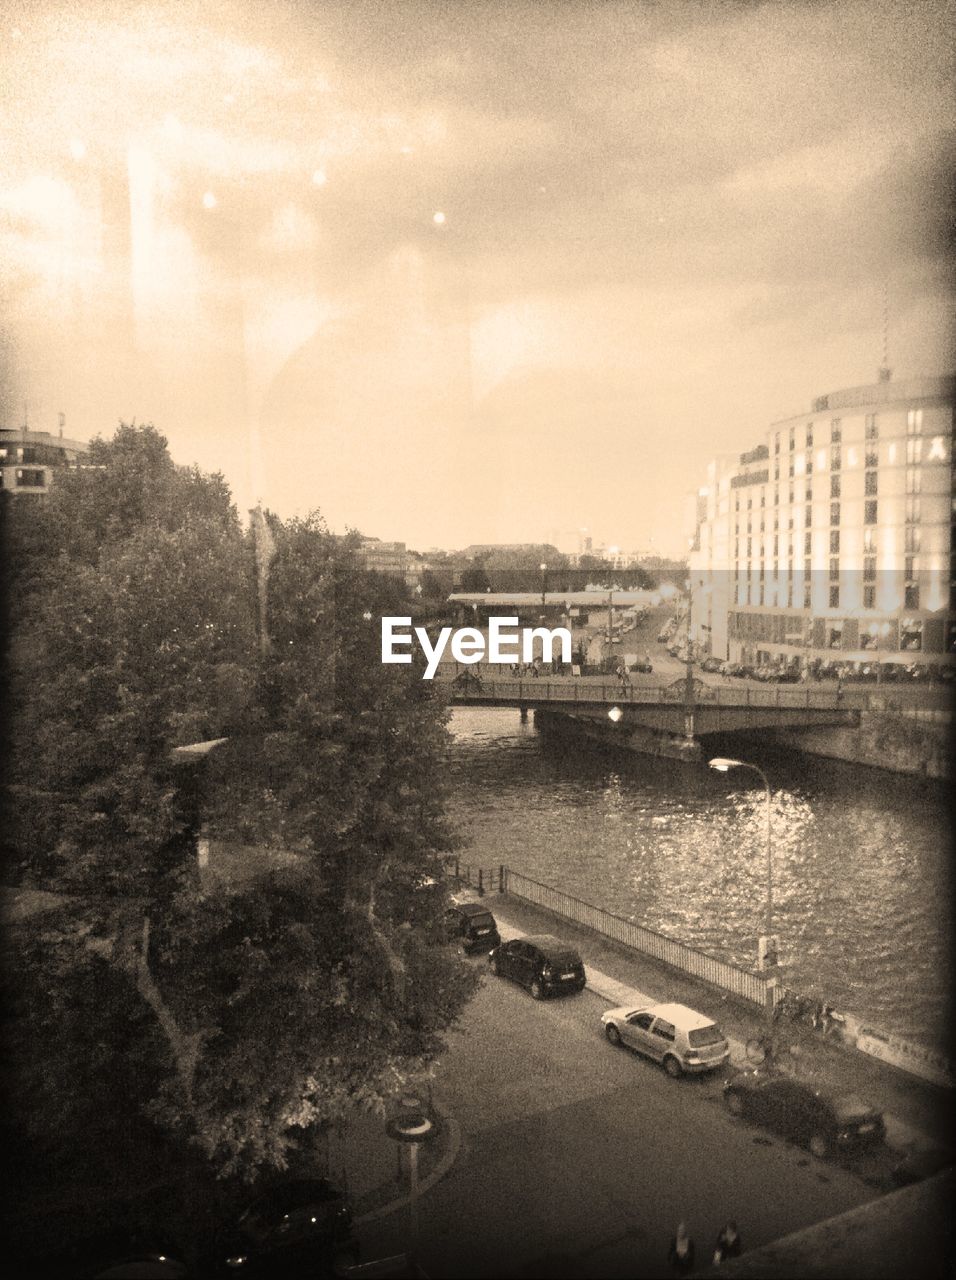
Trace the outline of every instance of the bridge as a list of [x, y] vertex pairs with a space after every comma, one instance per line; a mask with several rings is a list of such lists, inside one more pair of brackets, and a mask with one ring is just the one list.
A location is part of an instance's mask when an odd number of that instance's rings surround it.
[[476, 677], [467, 669], [456, 676], [440, 675], [435, 682], [444, 688], [452, 706], [514, 707], [522, 711], [551, 712], [573, 719], [593, 729], [602, 728], [601, 737], [657, 754], [698, 754], [698, 736], [747, 730], [810, 728], [858, 725], [861, 711], [868, 709], [872, 695], [865, 689], [723, 683], [710, 683], [681, 677], [667, 684], [632, 683], [624, 688], [616, 681], [579, 677], [500, 678]]

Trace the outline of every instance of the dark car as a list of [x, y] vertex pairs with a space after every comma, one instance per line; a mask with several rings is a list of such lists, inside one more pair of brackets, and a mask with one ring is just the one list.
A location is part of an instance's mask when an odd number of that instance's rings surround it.
[[651, 662], [645, 659], [638, 659], [631, 664], [630, 670], [633, 672], [647, 674], [652, 673], [653, 669]]
[[447, 940], [456, 942], [463, 951], [469, 954], [479, 950], [488, 953], [500, 943], [501, 939], [494, 916], [483, 904], [474, 902], [464, 902], [453, 906], [447, 910], [444, 919], [444, 926]]
[[700, 665], [702, 670], [709, 673], [716, 673], [721, 670], [723, 663], [721, 659], [715, 656], [709, 656], [704, 658]]
[[580, 956], [574, 948], [552, 935], [534, 935], [502, 943], [490, 953], [490, 966], [494, 974], [510, 978], [528, 989], [535, 999], [564, 992], [580, 992], [586, 984], [585, 969]]
[[352, 1232], [352, 1213], [346, 1194], [328, 1180], [320, 1178], [285, 1179], [252, 1202], [229, 1233], [219, 1242], [217, 1271], [222, 1275], [278, 1276], [331, 1272], [333, 1265], [347, 1260], [357, 1264], [359, 1257], [358, 1244]]
[[770, 1076], [757, 1073], [744, 1073], [731, 1080], [724, 1089], [727, 1105], [733, 1114], [750, 1119], [810, 1149], [811, 1153], [821, 1159], [836, 1151], [880, 1144], [885, 1138], [885, 1128], [882, 1113], [853, 1095], [827, 1097], [806, 1084], [784, 1076]]

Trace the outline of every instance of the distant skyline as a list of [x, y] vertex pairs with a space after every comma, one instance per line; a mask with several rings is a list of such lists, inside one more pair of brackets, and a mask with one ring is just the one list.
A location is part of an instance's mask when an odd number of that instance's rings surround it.
[[414, 547], [553, 541], [553, 532], [587, 526], [596, 542], [684, 555], [687, 501], [713, 455], [743, 451], [824, 392], [874, 381], [884, 352], [884, 290], [888, 305], [887, 358], [896, 379], [953, 370], [953, 3], [548, 3], [305, 3], [61, 4], [22, 0], [5, 14], [0, 45], [0, 103], [7, 126], [0, 183], [0, 255], [5, 276], [1, 422], [55, 431], [62, 411], [69, 436], [111, 435], [119, 419], [155, 422], [178, 461], [224, 472], [243, 511], [259, 499], [285, 517], [318, 508], [337, 532], [348, 526]]

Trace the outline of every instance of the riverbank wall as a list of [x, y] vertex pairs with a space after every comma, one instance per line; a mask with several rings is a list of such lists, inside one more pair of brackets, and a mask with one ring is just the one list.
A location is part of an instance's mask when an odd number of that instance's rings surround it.
[[[447, 864], [449, 873], [459, 884], [468, 885], [489, 898], [489, 906], [493, 911], [495, 894], [504, 894], [521, 900], [535, 909], [589, 931], [686, 978], [692, 978], [769, 1015], [777, 1003], [783, 1003], [787, 990], [775, 976], [754, 972], [702, 952], [679, 940], [646, 928], [556, 888], [531, 879], [503, 865], [481, 870], [452, 857]], [[907, 1041], [873, 1026], [868, 1020], [830, 1006], [829, 1031], [806, 1020], [794, 1022], [785, 1014], [781, 1027], [788, 1026], [792, 1035], [825, 1042], [830, 1049], [862, 1054], [936, 1086], [951, 1090], [956, 1084], [956, 1067], [945, 1054], [927, 1045]], [[816, 1004], [789, 993], [792, 1002], [809, 1007]]]
[[861, 711], [859, 727], [832, 727], [802, 730], [772, 730], [769, 735], [775, 742], [805, 753], [888, 770], [897, 773], [941, 780], [953, 777], [955, 760], [952, 719], [950, 712], [919, 710], [904, 712], [889, 709]]

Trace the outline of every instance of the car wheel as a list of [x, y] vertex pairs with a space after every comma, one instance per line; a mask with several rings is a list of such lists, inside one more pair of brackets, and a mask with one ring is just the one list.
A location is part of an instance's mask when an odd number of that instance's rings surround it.
[[614, 1024], [608, 1023], [605, 1028], [606, 1039], [615, 1046], [620, 1046], [622, 1042], [621, 1036], [617, 1027]]
[[663, 1066], [667, 1075], [673, 1079], [679, 1078], [683, 1073], [683, 1068], [679, 1060], [672, 1055], [667, 1055], [663, 1061]]
[[816, 1133], [812, 1136], [809, 1142], [809, 1150], [816, 1158], [823, 1159], [829, 1154], [830, 1146], [828, 1138], [823, 1134]]
[[543, 985], [538, 979], [532, 981], [530, 988], [530, 993], [535, 1000], [539, 1000], [543, 999], [545, 992]]
[[732, 1115], [739, 1117], [743, 1115], [744, 1111], [744, 1101], [738, 1093], [731, 1092], [726, 1095], [727, 1106]]

